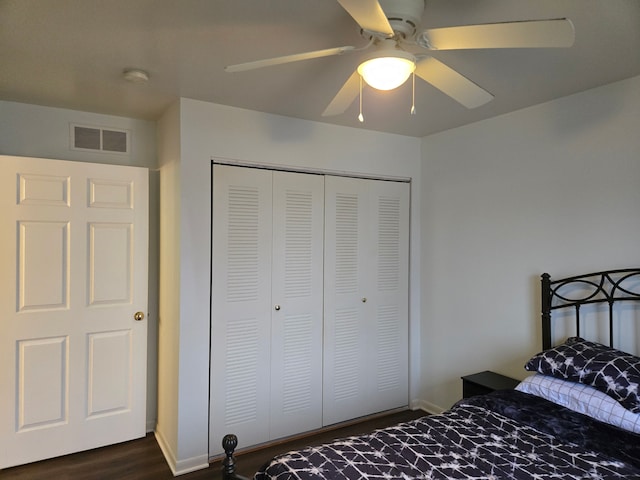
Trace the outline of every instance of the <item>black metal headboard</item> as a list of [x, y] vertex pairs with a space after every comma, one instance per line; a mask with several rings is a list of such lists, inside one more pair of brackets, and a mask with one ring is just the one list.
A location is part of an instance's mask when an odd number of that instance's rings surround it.
[[[583, 304], [609, 303], [609, 333], [610, 345], [613, 346], [613, 327], [614, 321], [613, 308], [614, 302], [631, 301], [640, 301], [640, 268], [624, 269], [598, 272], [555, 280], [551, 280], [549, 273], [542, 274], [542, 325], [543, 349], [552, 348], [551, 314], [553, 310], [574, 307], [575, 313], [576, 335], [580, 337], [580, 309]], [[573, 286], [581, 291], [578, 298], [570, 298], [563, 292], [570, 291]]]

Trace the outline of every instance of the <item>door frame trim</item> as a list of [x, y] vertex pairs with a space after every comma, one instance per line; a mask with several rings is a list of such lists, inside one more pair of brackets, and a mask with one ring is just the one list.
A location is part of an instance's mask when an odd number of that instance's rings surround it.
[[411, 177], [404, 177], [380, 175], [374, 175], [357, 172], [352, 172], [337, 170], [320, 169], [311, 167], [293, 167], [288, 165], [270, 164], [244, 160], [232, 159], [221, 157], [211, 157], [212, 166], [216, 164], [269, 170], [322, 175], [329, 175], [345, 177], [367, 179], [398, 182], [405, 183], [411, 183]]

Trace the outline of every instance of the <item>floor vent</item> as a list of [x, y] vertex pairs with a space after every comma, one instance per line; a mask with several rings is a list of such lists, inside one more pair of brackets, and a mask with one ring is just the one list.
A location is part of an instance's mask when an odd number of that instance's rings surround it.
[[129, 154], [129, 132], [125, 130], [78, 125], [71, 124], [71, 149], [76, 150], [98, 151], [110, 153], [125, 154]]

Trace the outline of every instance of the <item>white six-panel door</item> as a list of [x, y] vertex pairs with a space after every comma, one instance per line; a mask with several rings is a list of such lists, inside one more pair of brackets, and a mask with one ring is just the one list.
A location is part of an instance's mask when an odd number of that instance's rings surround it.
[[135, 312], [147, 312], [148, 174], [147, 169], [0, 155], [0, 469], [12, 466], [141, 437], [145, 434], [147, 319], [134, 320]]

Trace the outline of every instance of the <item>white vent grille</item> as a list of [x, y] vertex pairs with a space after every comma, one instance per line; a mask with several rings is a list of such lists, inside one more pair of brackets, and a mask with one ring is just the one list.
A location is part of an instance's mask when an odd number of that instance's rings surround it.
[[119, 154], [128, 154], [130, 149], [129, 130], [127, 130], [72, 124], [70, 126], [70, 147], [72, 150], [95, 151]]

